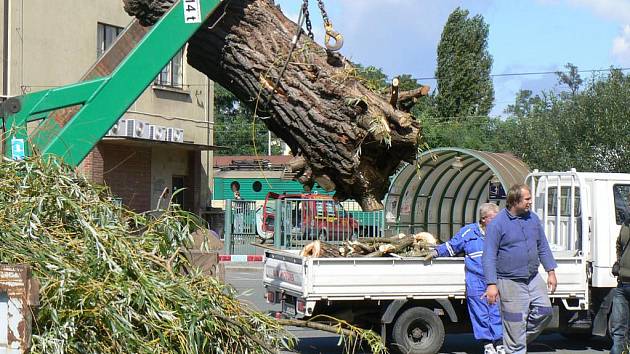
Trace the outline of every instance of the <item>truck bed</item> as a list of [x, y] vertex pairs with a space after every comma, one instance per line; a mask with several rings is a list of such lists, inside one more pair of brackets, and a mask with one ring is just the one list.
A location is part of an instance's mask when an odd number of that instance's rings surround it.
[[[308, 301], [329, 300], [367, 300], [461, 298], [465, 298], [464, 269], [464, 257], [440, 258], [428, 262], [420, 258], [371, 257], [357, 258], [307, 258], [299, 256], [297, 251], [274, 251], [270, 250], [265, 252], [265, 258], [263, 282], [266, 287], [279, 290]], [[584, 301], [587, 295], [586, 286], [586, 271], [582, 257], [559, 254], [555, 254], [558, 265], [556, 272], [559, 284], [557, 290], [551, 297], [572, 298]], [[542, 276], [546, 279], [546, 273], [541, 269]]]

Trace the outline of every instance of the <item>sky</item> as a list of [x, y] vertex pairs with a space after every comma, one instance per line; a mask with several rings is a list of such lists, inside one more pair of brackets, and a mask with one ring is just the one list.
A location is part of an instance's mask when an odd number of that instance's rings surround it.
[[[344, 45], [340, 52], [356, 63], [381, 68], [390, 78], [400, 74], [409, 74], [421, 83], [435, 88], [436, 53], [442, 30], [450, 13], [459, 6], [470, 11], [470, 17], [480, 13], [489, 26], [488, 49], [493, 58], [492, 75], [524, 73], [554, 72], [560, 70], [569, 62], [577, 66], [583, 79], [593, 77], [589, 70], [607, 70], [612, 66], [618, 68], [630, 68], [630, 0], [395, 0], [324, 0], [328, 14], [336, 30], [344, 35]], [[538, 75], [506, 76], [494, 77], [495, 105], [491, 115], [501, 115], [507, 105], [512, 103], [519, 89], [527, 89], [537, 93], [550, 90], [559, 91], [565, 89], [557, 84], [557, 76], [552, 74]], [[317, 42], [323, 43], [321, 17], [316, 0], [310, 0], [309, 8]], [[303, 0], [276, 0], [287, 17], [296, 21]]]

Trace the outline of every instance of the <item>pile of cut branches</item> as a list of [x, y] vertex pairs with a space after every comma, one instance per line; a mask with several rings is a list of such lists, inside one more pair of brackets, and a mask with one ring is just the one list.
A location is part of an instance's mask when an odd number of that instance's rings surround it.
[[[0, 258], [3, 263], [28, 263], [41, 283], [40, 300], [41, 305], [34, 318], [32, 353], [267, 353], [292, 344], [294, 339], [273, 318], [250, 310], [238, 301], [230, 287], [190, 269], [187, 259], [181, 249], [192, 243], [191, 232], [196, 230], [195, 220], [189, 214], [172, 208], [157, 217], [133, 213], [115, 205], [106, 189], [93, 186], [54, 160], [31, 159], [23, 162], [3, 161], [0, 166]], [[190, 274], [183, 275], [187, 268]]]
[[356, 240], [352, 240], [344, 241], [342, 245], [338, 246], [323, 242], [318, 240], [310, 243], [303, 248], [300, 254], [301, 256], [321, 258], [334, 257], [374, 257], [391, 256], [414, 257], [423, 257], [429, 254], [436, 245], [436, 240], [434, 236], [426, 232], [421, 232], [416, 234], [408, 235], [402, 233], [391, 237], [373, 238], [360, 238]]

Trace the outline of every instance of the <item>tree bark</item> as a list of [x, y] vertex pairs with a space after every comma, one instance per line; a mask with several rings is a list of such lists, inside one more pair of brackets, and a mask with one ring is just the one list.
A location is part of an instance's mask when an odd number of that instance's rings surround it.
[[408, 236], [406, 237], [401, 239], [396, 243], [387, 244], [394, 246], [393, 249], [390, 250], [386, 252], [379, 250], [376, 251], [366, 255], [366, 257], [380, 257], [387, 253], [398, 253], [403, 250], [413, 245], [415, 240], [413, 236]]
[[[291, 41], [297, 30], [297, 25], [285, 17], [271, 0], [232, 0], [224, 2], [189, 41], [187, 57], [189, 64], [236, 95], [241, 101], [255, 108], [258, 117], [268, 117], [261, 121], [289, 146], [295, 156], [303, 156], [307, 163], [298, 175], [300, 182], [312, 185], [314, 181], [325, 181], [336, 190], [335, 197], [340, 200], [355, 199], [365, 211], [382, 209], [381, 201], [389, 187], [389, 176], [395, 172], [401, 161], [412, 162], [415, 158], [417, 142], [421, 134], [420, 124], [408, 113], [391, 107], [387, 97], [383, 97], [365, 87], [351, 63], [344, 58], [333, 62], [325, 49], [315, 43], [306, 35], [301, 35], [293, 53]], [[137, 17], [144, 24], [153, 24], [175, 0], [124, 0], [126, 12]], [[288, 60], [286, 70], [281, 75], [282, 69]]]

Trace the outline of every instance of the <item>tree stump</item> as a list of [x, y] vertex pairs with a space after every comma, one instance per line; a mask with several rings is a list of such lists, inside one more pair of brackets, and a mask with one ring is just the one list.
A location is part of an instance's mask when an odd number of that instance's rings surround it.
[[[335, 189], [335, 198], [339, 200], [355, 199], [364, 210], [382, 210], [381, 202], [389, 186], [389, 176], [395, 172], [401, 161], [414, 162], [421, 133], [420, 124], [407, 112], [395, 109], [386, 97], [367, 89], [357, 75], [354, 65], [341, 56], [331, 54], [303, 33], [291, 53], [292, 39], [297, 32], [297, 25], [285, 17], [271, 0], [233, 0], [224, 2], [189, 41], [187, 59], [189, 64], [236, 95], [242, 102], [255, 108], [260, 121], [290, 147], [294, 156], [303, 157], [306, 163], [298, 173], [299, 181], [305, 184], [321, 183], [325, 189]], [[126, 11], [146, 25], [151, 25], [171, 6], [174, 0], [124, 0]], [[281, 76], [282, 69], [288, 61], [286, 69]]]

